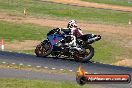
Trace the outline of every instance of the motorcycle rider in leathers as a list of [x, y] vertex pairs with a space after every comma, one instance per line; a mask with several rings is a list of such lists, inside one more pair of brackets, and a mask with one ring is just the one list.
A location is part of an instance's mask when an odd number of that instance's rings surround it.
[[[68, 47], [69, 46], [73, 48], [78, 50], [78, 51], [82, 49], [78, 47], [76, 43], [76, 38], [82, 36], [83, 34], [83, 33], [80, 28], [77, 27], [77, 24], [75, 20], [70, 20], [68, 23], [67, 28], [56, 28], [60, 30], [58, 30], [62, 35], [63, 33], [61, 29], [70, 29], [71, 38], [71, 42], [69, 44], [68, 42]], [[66, 44], [66, 45], [67, 45], [67, 44]]]
[[83, 33], [80, 28], [77, 27], [77, 24], [75, 20], [70, 20], [68, 23], [67, 28], [71, 30], [71, 39], [72, 41], [68, 44], [74, 46], [74, 48], [77, 48], [75, 49], [79, 50], [82, 49], [78, 47], [76, 43], [76, 38], [82, 36], [83, 34]]

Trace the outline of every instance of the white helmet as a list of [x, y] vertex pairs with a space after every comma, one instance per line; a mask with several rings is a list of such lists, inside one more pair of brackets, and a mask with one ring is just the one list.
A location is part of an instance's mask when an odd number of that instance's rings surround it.
[[76, 21], [74, 20], [70, 20], [68, 23], [67, 28], [70, 28], [77, 27]]

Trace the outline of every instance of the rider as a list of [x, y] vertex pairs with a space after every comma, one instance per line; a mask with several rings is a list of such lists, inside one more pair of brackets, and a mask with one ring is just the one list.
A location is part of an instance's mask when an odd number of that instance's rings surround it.
[[77, 27], [77, 22], [74, 20], [70, 20], [68, 23], [67, 28], [71, 29], [71, 34], [72, 34], [77, 37], [79, 37], [83, 35], [83, 34], [80, 28]]
[[81, 32], [80, 28], [77, 27], [77, 24], [75, 20], [70, 20], [68, 23], [67, 28], [71, 30], [71, 38], [72, 40], [69, 44], [73, 46], [77, 49], [79, 50], [81, 48], [77, 47], [76, 41], [76, 37], [79, 37], [83, 35], [82, 30]]

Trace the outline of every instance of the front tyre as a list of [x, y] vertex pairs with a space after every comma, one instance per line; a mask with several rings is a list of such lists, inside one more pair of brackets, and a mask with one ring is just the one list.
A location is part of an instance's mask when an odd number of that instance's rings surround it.
[[40, 57], [44, 57], [49, 55], [50, 54], [52, 50], [50, 42], [47, 41], [49, 40], [45, 40], [38, 45], [37, 46], [35, 50], [35, 52], [36, 56]]
[[94, 48], [90, 45], [89, 44], [86, 48], [86, 52], [82, 54], [79, 53], [79, 51], [75, 51], [73, 57], [75, 60], [75, 61], [80, 62], [88, 62], [91, 58], [92, 60], [92, 58], [94, 55]]

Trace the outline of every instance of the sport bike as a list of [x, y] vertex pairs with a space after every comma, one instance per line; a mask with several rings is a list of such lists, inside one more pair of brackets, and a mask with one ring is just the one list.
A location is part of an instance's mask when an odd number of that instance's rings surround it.
[[[86, 34], [76, 38], [76, 45], [77, 45], [76, 47], [71, 45], [69, 45], [72, 40], [71, 34], [71, 30], [69, 29], [63, 29], [57, 28], [55, 29], [54, 29], [48, 32], [50, 33], [47, 33], [47, 39], [46, 39], [42, 42], [36, 46], [35, 52], [36, 56], [41, 57], [54, 56], [58, 58], [64, 57], [65, 58], [72, 58], [76, 61], [83, 62], [88, 62], [94, 55], [94, 48], [90, 45], [96, 41], [100, 40], [101, 38], [101, 36], [99, 35], [90, 34]], [[79, 49], [75, 48], [78, 47]]]

